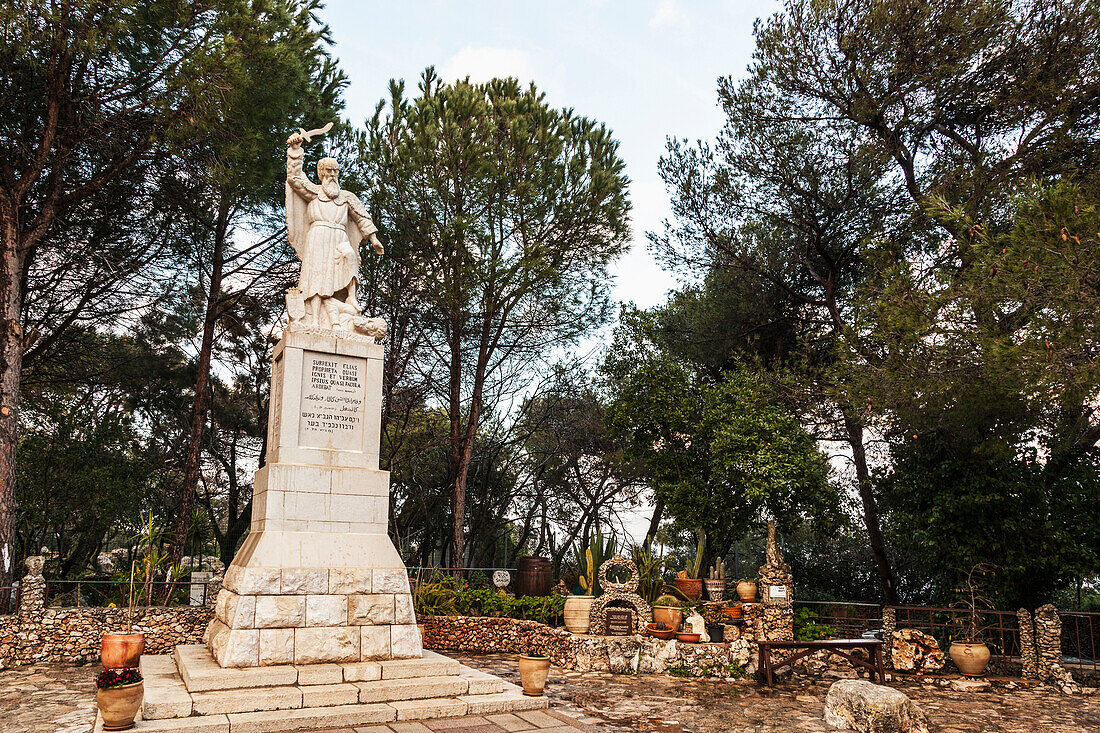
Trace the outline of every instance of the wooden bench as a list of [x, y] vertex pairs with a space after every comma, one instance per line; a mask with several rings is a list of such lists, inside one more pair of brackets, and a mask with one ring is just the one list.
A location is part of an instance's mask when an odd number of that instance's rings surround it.
[[[854, 664], [871, 670], [873, 679], [876, 672], [880, 683], [885, 683], [885, 670], [883, 660], [881, 639], [835, 639], [815, 641], [791, 641], [763, 640], [758, 642], [758, 677], [769, 686], [773, 686], [773, 672], [811, 654], [815, 651], [824, 650], [840, 655]], [[773, 666], [772, 650], [801, 650]], [[864, 649], [868, 655], [866, 659], [850, 653], [857, 649]]]

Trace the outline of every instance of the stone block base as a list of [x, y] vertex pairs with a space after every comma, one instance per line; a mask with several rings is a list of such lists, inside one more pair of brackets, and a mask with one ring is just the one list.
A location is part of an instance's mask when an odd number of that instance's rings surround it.
[[141, 669], [146, 682], [141, 718], [133, 730], [150, 732], [185, 731], [192, 733], [231, 733], [276, 732], [362, 726], [478, 714], [503, 713], [547, 708], [547, 697], [525, 697], [517, 686], [433, 652], [425, 651], [422, 658], [366, 661], [302, 666], [284, 665], [238, 669], [220, 667], [203, 645], [178, 646], [173, 656], [142, 656]]
[[298, 567], [262, 568], [231, 566], [216, 600], [215, 615], [203, 638], [219, 666], [237, 668], [299, 664], [336, 663], [420, 657], [422, 643], [416, 621], [405, 568], [376, 569]]

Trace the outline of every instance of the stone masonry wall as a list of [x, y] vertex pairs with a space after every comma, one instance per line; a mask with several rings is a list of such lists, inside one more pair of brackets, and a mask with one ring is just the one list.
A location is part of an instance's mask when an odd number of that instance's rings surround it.
[[423, 619], [423, 643], [425, 648], [443, 651], [454, 651], [478, 653], [507, 653], [550, 656], [557, 664], [565, 664], [565, 650], [572, 635], [568, 631], [551, 627], [535, 621], [493, 617], [462, 617], [436, 616]]
[[533, 621], [490, 617], [429, 617], [423, 619], [424, 647], [437, 650], [485, 653], [535, 654], [549, 656], [554, 664], [579, 671], [603, 671], [621, 674], [674, 672], [682, 676], [732, 678], [755, 674], [757, 650], [754, 639], [742, 637], [727, 643], [691, 644], [640, 636], [601, 636], [577, 635]]
[[[98, 660], [101, 636], [105, 633], [124, 631], [126, 619], [126, 608], [59, 608], [46, 610], [30, 615], [0, 616], [0, 664], [7, 666], [46, 662], [86, 663]], [[203, 633], [212, 616], [212, 609], [204, 606], [182, 607], [149, 607], [134, 609], [132, 630], [146, 635], [146, 654], [167, 654], [177, 644], [200, 644]]]
[[[28, 574], [22, 579], [19, 614], [0, 616], [0, 667], [45, 662], [86, 663], [98, 660], [101, 637], [105, 633], [118, 632], [126, 630], [127, 609], [123, 608], [45, 608], [45, 581], [41, 574], [44, 562], [40, 556], [26, 559]], [[145, 633], [146, 654], [167, 654], [177, 645], [201, 643], [202, 635], [213, 614], [213, 606], [184, 606], [180, 607], [140, 607], [133, 610], [131, 631]]]

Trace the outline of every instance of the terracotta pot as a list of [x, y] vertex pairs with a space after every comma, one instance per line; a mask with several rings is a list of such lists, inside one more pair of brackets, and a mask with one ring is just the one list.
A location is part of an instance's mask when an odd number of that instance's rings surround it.
[[742, 620], [743, 614], [740, 606], [729, 606], [724, 608], [724, 612], [727, 618], [731, 621], [738, 621]]
[[726, 580], [720, 580], [704, 579], [704, 583], [708, 596], [711, 601], [720, 602], [724, 600], [726, 588]]
[[660, 630], [656, 628], [657, 624], [655, 623], [651, 623], [646, 626], [647, 633], [655, 638], [663, 640], [667, 640], [672, 637], [674, 632], [670, 629]]
[[968, 676], [983, 676], [991, 654], [986, 643], [958, 641], [950, 644], [949, 655], [962, 674]]
[[524, 696], [543, 696], [551, 660], [547, 657], [520, 655], [518, 664]]
[[681, 608], [670, 606], [654, 606], [652, 609], [655, 622], [662, 623], [667, 627], [674, 631], [679, 628], [683, 618], [683, 612]]
[[736, 587], [737, 594], [742, 602], [751, 602], [755, 601], [757, 593], [757, 585], [755, 582], [739, 581]]
[[130, 634], [103, 634], [101, 641], [101, 663], [105, 669], [136, 668], [145, 647], [144, 633], [132, 633]]
[[590, 616], [591, 608], [595, 600], [594, 596], [584, 595], [570, 595], [565, 600], [563, 616], [566, 628], [573, 634], [586, 634], [590, 627]]
[[688, 598], [692, 600], [699, 600], [702, 595], [702, 590], [703, 584], [701, 579], [676, 578], [674, 582], [677, 589]]
[[682, 632], [678, 632], [676, 635], [677, 640], [686, 643], [698, 643], [702, 635], [698, 633]]
[[128, 685], [107, 689], [101, 689], [97, 691], [97, 704], [103, 720], [102, 729], [106, 731], [115, 731], [131, 729], [134, 725], [134, 719], [142, 703], [143, 695], [143, 681]]

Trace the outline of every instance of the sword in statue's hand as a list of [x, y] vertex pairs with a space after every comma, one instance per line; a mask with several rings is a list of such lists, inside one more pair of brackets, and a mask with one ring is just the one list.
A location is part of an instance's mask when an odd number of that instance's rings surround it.
[[303, 128], [299, 128], [299, 131], [291, 134], [287, 141], [288, 145], [295, 147], [301, 146], [303, 142], [309, 143], [313, 137], [327, 133], [333, 127], [333, 123], [330, 122], [321, 128], [314, 129], [307, 131]]

